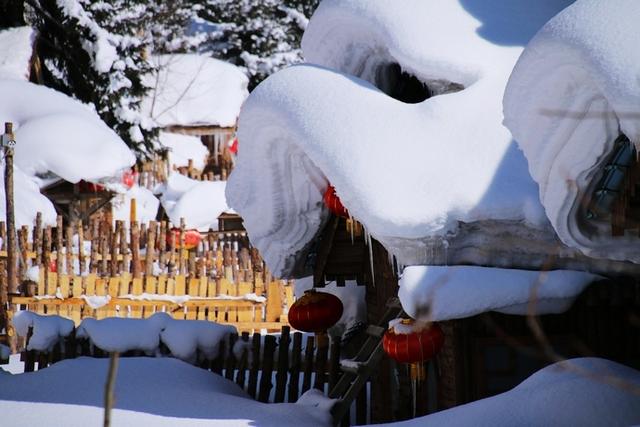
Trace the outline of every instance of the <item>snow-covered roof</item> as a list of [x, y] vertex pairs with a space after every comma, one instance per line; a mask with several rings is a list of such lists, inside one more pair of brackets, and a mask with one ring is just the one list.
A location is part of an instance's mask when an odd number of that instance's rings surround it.
[[52, 89], [26, 82], [6, 80], [0, 82], [0, 98], [4, 100], [0, 105], [0, 122], [13, 122], [17, 143], [15, 149], [15, 164], [28, 175], [33, 176], [52, 173], [70, 182], [77, 182], [81, 180], [95, 181], [112, 177], [119, 177], [122, 171], [132, 166], [135, 162], [135, 156], [117, 134], [104, 124], [95, 112], [78, 101]]
[[161, 202], [173, 226], [180, 226], [180, 220], [184, 217], [187, 228], [194, 228], [202, 231], [218, 230], [218, 216], [225, 212], [233, 212], [227, 205], [225, 194], [226, 181], [198, 181], [177, 173], [171, 173], [162, 191]]
[[550, 221], [561, 240], [566, 244], [579, 249], [590, 256], [640, 262], [640, 241], [636, 234], [612, 238], [610, 222], [585, 219], [585, 202], [591, 195], [614, 148], [614, 142], [622, 131], [636, 147], [640, 146], [640, 36], [638, 21], [640, 14], [640, 2], [633, 0], [606, 2], [595, 0], [580, 0], [550, 21], [529, 44], [516, 65], [505, 92], [504, 103], [505, 124], [511, 131], [528, 160], [530, 173], [540, 186], [540, 198]]
[[193, 159], [193, 166], [197, 169], [201, 170], [205, 168], [205, 163], [209, 153], [207, 148], [202, 142], [200, 138], [195, 136], [166, 132], [160, 132], [159, 137], [159, 141], [162, 147], [169, 150], [169, 163], [171, 167], [175, 166], [177, 167], [188, 166], [188, 161]]
[[[537, 315], [563, 312], [569, 308], [577, 296], [591, 283], [602, 277], [588, 273], [568, 270], [536, 271], [468, 266], [411, 266], [405, 268], [400, 281], [399, 297], [404, 310], [413, 318], [426, 321], [438, 321], [470, 317], [483, 312], [494, 311], [510, 314], [526, 315], [530, 310]], [[533, 298], [535, 304], [529, 304]]]
[[[324, 0], [314, 14], [302, 41], [307, 64], [279, 71], [257, 87], [245, 103], [239, 121], [240, 152], [228, 185], [227, 197], [231, 206], [242, 216], [249, 235], [275, 274], [290, 274], [299, 255], [313, 239], [328, 217], [321, 198], [328, 182], [333, 185], [346, 208], [404, 264], [429, 263], [425, 240], [456, 233], [461, 222], [504, 221], [531, 230], [547, 230], [548, 224], [538, 198], [538, 187], [526, 171], [526, 161], [502, 123], [502, 95], [509, 75], [525, 43], [534, 35], [536, 30], [571, 1], [531, 2], [527, 0], [512, 1], [507, 9], [498, 1], [475, 0], [437, 3], [409, 0], [399, 7], [396, 1]], [[382, 90], [393, 86], [390, 64], [395, 64], [427, 85], [435, 96], [412, 105], [393, 99]]]
[[248, 79], [237, 67], [229, 63], [197, 54], [174, 54], [153, 56], [152, 61], [160, 70], [144, 79], [152, 89], [149, 95], [142, 103], [142, 111], [159, 127], [175, 126], [210, 126], [231, 127], [235, 125], [242, 104], [248, 94], [247, 87]]
[[0, 32], [0, 79], [9, 79], [28, 80], [30, 72], [30, 62], [32, 54], [32, 46], [34, 34], [34, 30], [28, 26], [19, 27], [2, 30]]

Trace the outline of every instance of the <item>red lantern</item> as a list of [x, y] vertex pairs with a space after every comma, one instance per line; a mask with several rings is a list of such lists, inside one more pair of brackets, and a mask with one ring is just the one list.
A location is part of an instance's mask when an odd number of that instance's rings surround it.
[[123, 173], [122, 178], [122, 183], [129, 189], [133, 187], [137, 179], [137, 177], [138, 173], [132, 170], [128, 170]]
[[319, 334], [323, 334], [341, 318], [343, 311], [343, 305], [339, 298], [332, 294], [324, 292], [319, 292], [312, 289], [308, 291], [291, 306], [289, 310], [288, 317], [289, 322], [292, 327], [298, 330], [308, 332], [313, 332]]
[[50, 260], [49, 265], [49, 271], [52, 273], [57, 273], [57, 264], [55, 260]]
[[329, 185], [326, 190], [323, 197], [324, 202], [331, 212], [337, 216], [348, 218], [349, 214], [346, 208], [344, 207], [339, 198], [336, 194], [335, 189], [332, 185]]
[[238, 139], [236, 138], [234, 138], [231, 143], [229, 147], [229, 151], [235, 155], [237, 155], [238, 151]]
[[383, 339], [383, 348], [387, 355], [398, 362], [411, 364], [411, 374], [412, 378], [424, 379], [424, 372], [422, 368], [422, 362], [432, 359], [442, 348], [444, 341], [444, 335], [441, 329], [437, 323], [426, 323], [418, 322], [412, 319], [398, 319], [400, 320], [390, 325], [389, 329], [385, 332]]
[[[202, 239], [200, 232], [192, 229], [193, 230], [185, 230], [184, 235], [184, 249], [192, 249], [198, 246], [198, 245]], [[167, 235], [167, 241], [170, 245], [173, 237], [175, 244], [175, 248], [180, 248], [180, 228], [172, 228]]]

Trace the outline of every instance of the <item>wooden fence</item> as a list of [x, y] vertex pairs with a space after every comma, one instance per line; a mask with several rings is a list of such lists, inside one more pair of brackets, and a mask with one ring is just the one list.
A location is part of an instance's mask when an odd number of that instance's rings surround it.
[[[280, 336], [243, 333], [239, 336], [232, 335], [230, 341], [222, 343], [218, 356], [213, 360], [201, 359], [197, 362], [199, 367], [215, 372], [236, 383], [255, 399], [267, 403], [296, 402], [300, 395], [313, 387], [321, 391], [326, 395], [337, 382], [342, 374], [340, 367], [341, 343], [339, 338], [328, 339], [309, 335], [305, 336], [299, 332], [291, 334], [289, 326], [282, 326]], [[108, 357], [108, 353], [97, 347], [93, 346], [85, 339], [75, 339], [75, 330], [68, 338], [57, 344], [51, 352], [26, 351], [22, 352], [22, 359], [25, 363], [25, 372], [31, 372], [37, 369], [43, 369], [60, 360], [74, 358], [79, 356]], [[370, 404], [366, 387], [354, 403], [352, 420], [359, 424], [366, 424]], [[238, 339], [245, 342], [241, 352], [230, 351]], [[128, 352], [120, 356], [142, 356], [142, 352]], [[165, 347], [164, 354], [170, 355]], [[347, 418], [342, 425], [348, 425]]]
[[[116, 222], [114, 227], [110, 222], [94, 221], [86, 225], [79, 222], [63, 228], [61, 216], [56, 227], [43, 227], [39, 215], [34, 228], [23, 227], [18, 230], [18, 278], [21, 285], [19, 290], [10, 290], [12, 304], [18, 304], [41, 314], [56, 314], [70, 318], [77, 324], [84, 317], [147, 317], [158, 311], [170, 312], [176, 318], [208, 320], [235, 324], [240, 330], [279, 329], [286, 321], [286, 313], [293, 300], [292, 282], [273, 279], [256, 249], [250, 246], [245, 231], [202, 233], [200, 242], [193, 249], [186, 249], [185, 236], [189, 237], [183, 225], [180, 229], [170, 229], [166, 222], [144, 224]], [[6, 226], [0, 222], [0, 237], [4, 243], [0, 250], [0, 277], [6, 284]]]

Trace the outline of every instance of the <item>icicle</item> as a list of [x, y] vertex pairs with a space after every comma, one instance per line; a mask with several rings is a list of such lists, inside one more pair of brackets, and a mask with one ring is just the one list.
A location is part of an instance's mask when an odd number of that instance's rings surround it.
[[444, 249], [444, 265], [447, 266], [448, 266], [448, 254], [449, 242], [445, 239], [443, 239], [442, 244], [442, 245]]
[[375, 277], [374, 270], [373, 257], [373, 253], [371, 241], [371, 237], [367, 230], [365, 228], [364, 232], [365, 238], [365, 243], [367, 244], [369, 251], [370, 270], [371, 270], [372, 285], [375, 289]]
[[351, 242], [353, 246], [354, 244], [354, 231], [355, 225], [353, 219], [353, 218], [349, 212], [349, 215], [348, 224], [350, 224], [350, 228]]

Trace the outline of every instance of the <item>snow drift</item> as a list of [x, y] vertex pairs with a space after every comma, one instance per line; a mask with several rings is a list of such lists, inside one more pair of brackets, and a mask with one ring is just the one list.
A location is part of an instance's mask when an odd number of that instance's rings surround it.
[[497, 1], [476, 0], [438, 3], [411, 0], [398, 7], [396, 1], [324, 0], [317, 9], [302, 40], [307, 64], [277, 72], [255, 89], [242, 108], [238, 132], [241, 148], [226, 191], [229, 203], [243, 218], [252, 241], [276, 275], [294, 275], [299, 260], [329, 215], [321, 199], [329, 181], [351, 214], [406, 265], [430, 263], [427, 246], [457, 233], [462, 222], [497, 221], [515, 225], [510, 229], [524, 239], [551, 232], [538, 198], [538, 188], [527, 172], [525, 158], [512, 141], [510, 133], [502, 124], [502, 94], [510, 73], [524, 45], [545, 22], [571, 1], [532, 2], [523, 0], [512, 1], [507, 9]]
[[25, 26], [21, 27], [11, 28], [0, 31], [0, 79], [7, 79], [28, 80], [30, 72], [30, 62], [32, 54], [32, 44], [35, 31], [30, 27]]
[[394, 423], [397, 427], [426, 426], [487, 426], [496, 427], [521, 426], [604, 426], [627, 426], [640, 424], [640, 372], [633, 369], [608, 360], [595, 358], [580, 358], [567, 360], [541, 369], [512, 390], [501, 394], [426, 416], [407, 421]]
[[640, 242], [636, 236], [611, 237], [611, 224], [605, 220], [589, 220], [585, 215], [587, 200], [591, 196], [614, 149], [614, 142], [621, 133], [625, 134], [636, 147], [640, 146], [640, 79], [637, 72], [640, 67], [640, 30], [637, 23], [640, 12], [640, 3], [633, 0], [606, 2], [595, 0], [580, 0], [550, 21], [529, 44], [515, 67], [504, 96], [505, 122], [528, 159], [530, 173], [539, 185], [540, 198], [552, 225], [563, 242], [591, 256], [640, 262]]

